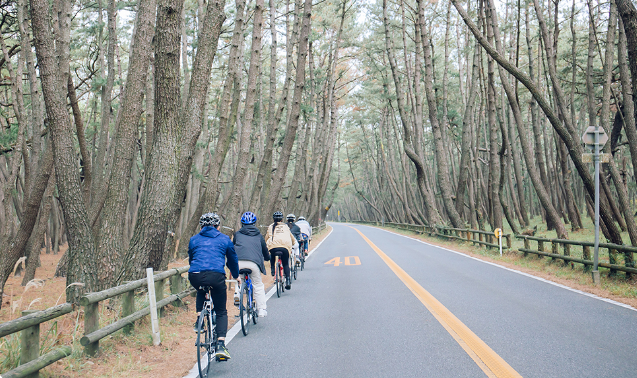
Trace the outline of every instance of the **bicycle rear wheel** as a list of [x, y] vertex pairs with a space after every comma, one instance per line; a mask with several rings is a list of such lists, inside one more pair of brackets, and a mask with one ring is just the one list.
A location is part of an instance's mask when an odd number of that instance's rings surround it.
[[279, 275], [279, 283], [281, 292], [282, 294], [285, 290], [284, 271], [283, 266], [281, 261], [279, 261], [279, 267], [278, 265]]
[[277, 297], [280, 297], [281, 295], [281, 285], [280, 287], [281, 280], [279, 267], [277, 261], [277, 263], [275, 266], [275, 284], [277, 292]]
[[292, 274], [295, 281], [297, 278], [297, 274], [298, 268], [296, 262], [296, 260], [293, 264], [293, 267]]
[[301, 252], [300, 263], [300, 269], [302, 272], [304, 268], [305, 258], [304, 251], [302, 254]]
[[211, 364], [214, 358], [214, 338], [212, 335], [212, 326], [209, 321], [207, 311], [202, 311], [197, 326], [198, 331], [196, 340], [198, 368], [200, 377], [206, 378], [211, 370]]
[[241, 324], [241, 328], [244, 336], [248, 336], [252, 313], [249, 307], [250, 303], [249, 302], [249, 289], [244, 280], [242, 284], [240, 294], [240, 315], [239, 313]]

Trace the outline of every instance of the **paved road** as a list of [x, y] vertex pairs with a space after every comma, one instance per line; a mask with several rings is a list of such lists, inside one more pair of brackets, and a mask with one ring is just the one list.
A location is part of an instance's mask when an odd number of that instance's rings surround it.
[[[587, 296], [505, 269], [375, 228], [358, 225], [332, 224], [334, 231], [310, 258], [291, 290], [268, 301], [268, 316], [252, 327], [249, 336], [237, 335], [228, 345], [233, 360], [214, 364], [214, 376], [227, 377], [500, 377], [637, 377], [637, 311]], [[357, 230], [376, 246], [375, 250]]]

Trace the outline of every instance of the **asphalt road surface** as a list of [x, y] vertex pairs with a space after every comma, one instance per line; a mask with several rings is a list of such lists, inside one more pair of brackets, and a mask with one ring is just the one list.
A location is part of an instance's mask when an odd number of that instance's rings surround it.
[[637, 311], [627, 306], [586, 295], [539, 279], [373, 227], [332, 223], [333, 231], [310, 257], [291, 290], [268, 299], [268, 316], [252, 326], [246, 338], [240, 333], [227, 344], [233, 359], [213, 366], [213, 376], [226, 377], [557, 377], [637, 377]]

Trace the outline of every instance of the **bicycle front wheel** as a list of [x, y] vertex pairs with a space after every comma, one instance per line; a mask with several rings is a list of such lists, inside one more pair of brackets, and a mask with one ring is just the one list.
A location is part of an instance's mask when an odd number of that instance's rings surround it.
[[244, 281], [241, 288], [240, 295], [240, 313], [239, 315], [240, 317], [242, 333], [246, 336], [248, 335], [252, 313], [251, 313], [249, 305], [250, 305], [249, 300], [249, 289]]
[[251, 288], [253, 289], [249, 291], [251, 300], [250, 302], [251, 304], [250, 311], [252, 314], [252, 320], [255, 325], [257, 324], [258, 320], [258, 313], [255, 300], [254, 299], [254, 287]]
[[197, 336], [196, 340], [198, 368], [200, 377], [207, 377], [209, 372], [211, 371], [211, 363], [214, 357], [214, 349], [212, 333], [212, 326], [209, 322], [208, 314], [205, 311], [201, 313], [197, 326]]

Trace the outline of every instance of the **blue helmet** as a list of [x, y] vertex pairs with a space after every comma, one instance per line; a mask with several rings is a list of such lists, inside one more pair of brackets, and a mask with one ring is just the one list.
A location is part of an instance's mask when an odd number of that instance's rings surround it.
[[247, 225], [254, 224], [257, 222], [257, 218], [255, 214], [251, 212], [248, 211], [243, 214], [241, 218], [241, 223]]

